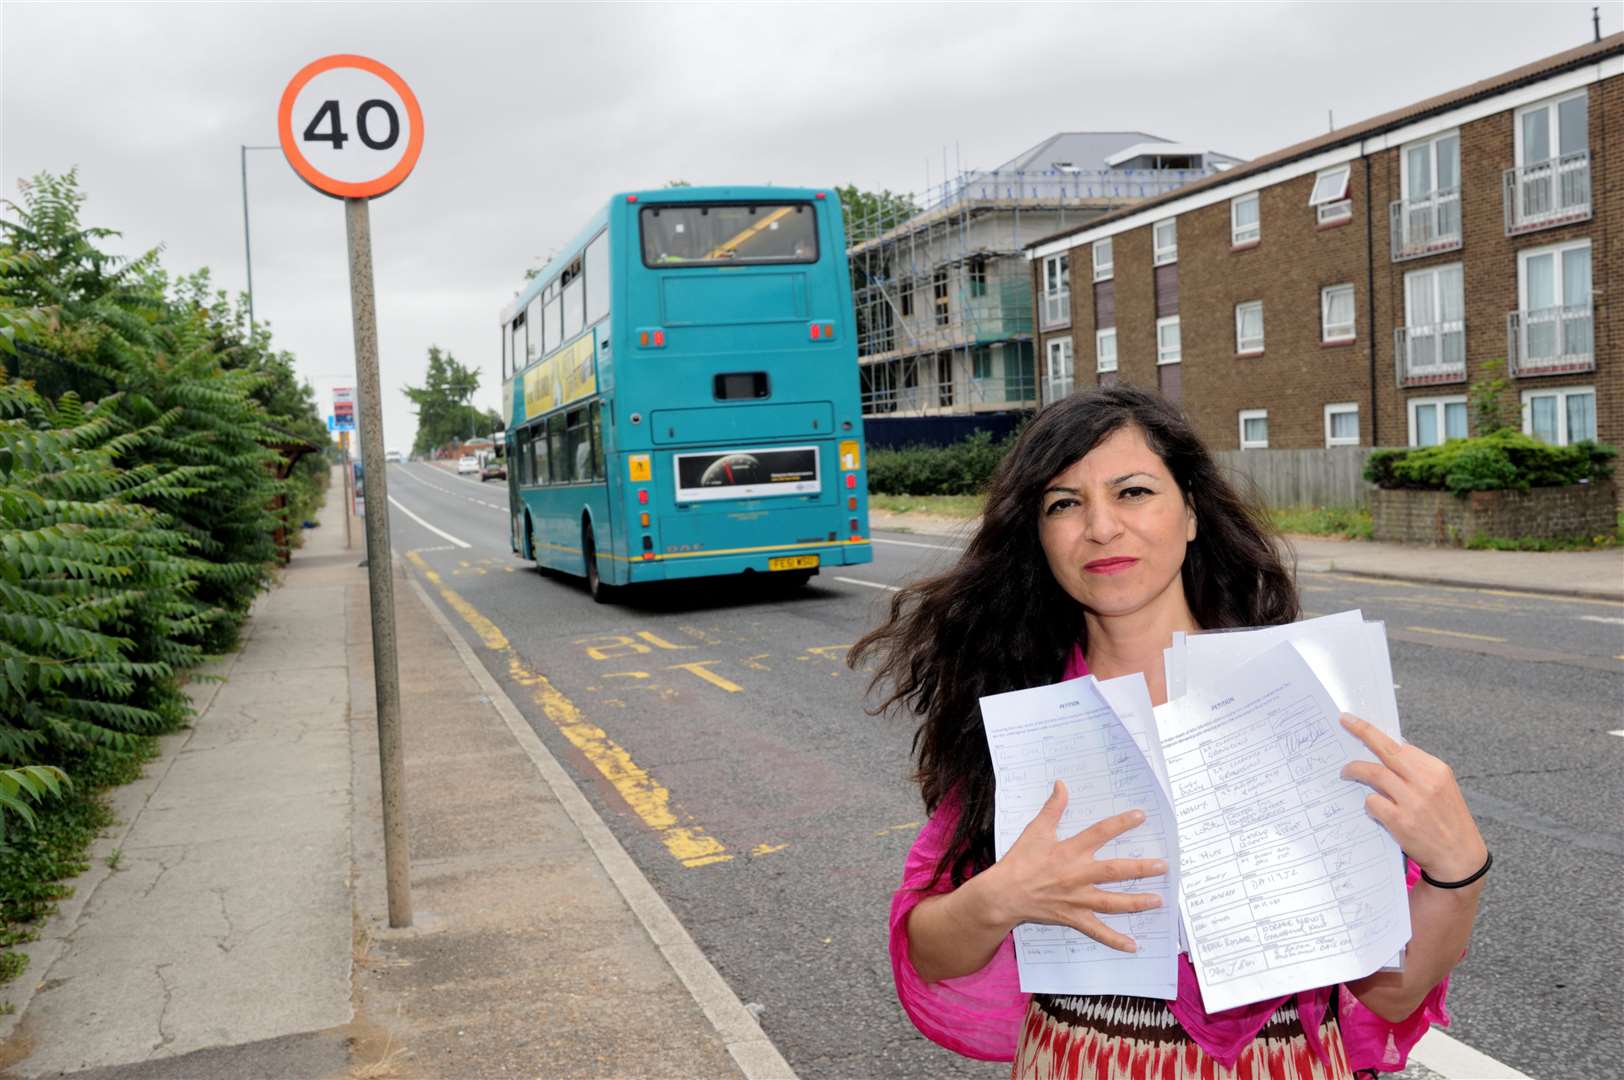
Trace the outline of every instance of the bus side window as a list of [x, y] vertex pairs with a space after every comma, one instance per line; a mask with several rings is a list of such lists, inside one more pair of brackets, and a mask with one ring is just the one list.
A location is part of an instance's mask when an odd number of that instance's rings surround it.
[[591, 326], [607, 315], [609, 311], [609, 264], [607, 231], [600, 233], [587, 247], [585, 255], [586, 325]]
[[510, 470], [514, 475], [517, 483], [522, 484], [528, 483], [527, 468], [530, 439], [528, 429], [521, 429], [516, 434], [516, 441], [515, 460], [511, 464]]
[[550, 483], [545, 423], [530, 427], [531, 439], [530, 476], [532, 484], [543, 485]]
[[524, 363], [527, 366], [536, 362], [540, 357], [543, 336], [541, 303], [539, 295], [529, 302], [525, 313], [526, 337], [527, 344]]
[[569, 459], [570, 479], [577, 482], [590, 481], [593, 477], [589, 425], [589, 409], [579, 408], [568, 413], [566, 425], [566, 453]]
[[551, 467], [551, 480], [555, 483], [567, 483], [571, 479], [568, 473], [569, 459], [565, 451], [565, 416], [561, 413], [557, 413], [550, 418], [547, 425], [548, 431], [549, 454]]
[[511, 357], [511, 339], [507, 326], [502, 326], [501, 331], [501, 339], [502, 369], [504, 382], [512, 374]]
[[604, 454], [602, 434], [602, 427], [601, 402], [596, 401], [591, 404], [590, 417], [590, 433], [592, 449], [592, 460], [594, 479], [601, 481], [607, 479], [604, 463]]
[[544, 304], [545, 309], [544, 320], [545, 342], [543, 355], [549, 354], [559, 346], [562, 326], [560, 291], [559, 284], [555, 280], [546, 290]]
[[579, 333], [583, 326], [584, 312], [584, 285], [581, 275], [581, 263], [578, 258], [567, 268], [562, 276], [564, 282], [562, 302], [563, 306], [563, 339], [567, 341]]
[[524, 317], [522, 311], [515, 319], [511, 326], [511, 341], [509, 351], [514, 372], [521, 370], [524, 365], [525, 337]]

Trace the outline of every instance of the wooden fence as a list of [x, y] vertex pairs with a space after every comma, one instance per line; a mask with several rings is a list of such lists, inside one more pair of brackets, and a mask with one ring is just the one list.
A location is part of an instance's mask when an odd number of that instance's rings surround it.
[[1227, 467], [1244, 491], [1248, 489], [1247, 479], [1254, 483], [1267, 504], [1272, 507], [1316, 506], [1333, 507], [1366, 506], [1366, 482], [1361, 478], [1365, 462], [1372, 450], [1365, 447], [1338, 447], [1321, 449], [1268, 449], [1216, 452], [1214, 456], [1221, 467]]

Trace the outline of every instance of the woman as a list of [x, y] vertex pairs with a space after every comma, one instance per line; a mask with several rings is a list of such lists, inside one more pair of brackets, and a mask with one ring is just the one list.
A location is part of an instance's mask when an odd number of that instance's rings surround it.
[[1140, 672], [1158, 705], [1167, 699], [1162, 654], [1176, 631], [1281, 624], [1301, 615], [1293, 579], [1257, 515], [1237, 495], [1183, 417], [1158, 394], [1119, 386], [1075, 395], [1046, 408], [1024, 432], [991, 481], [983, 522], [955, 568], [897, 594], [887, 622], [852, 649], [852, 662], [877, 658], [876, 684], [889, 686], [882, 710], [902, 705], [922, 718], [913, 744], [929, 820], [913, 846], [891, 911], [891, 955], [899, 996], [912, 1021], [931, 1039], [969, 1057], [1013, 1061], [1016, 1077], [1201, 1077], [1206, 1080], [1352, 1077], [1356, 1070], [1401, 1070], [1408, 1050], [1444, 1012], [1446, 980], [1469, 938], [1489, 854], [1447, 765], [1418, 749], [1394, 743], [1361, 719], [1343, 718], [1382, 762], [1349, 764], [1343, 776], [1370, 786], [1367, 811], [1393, 834], [1410, 858], [1412, 931], [1402, 970], [1212, 1014], [1206, 1013], [1189, 958], [1180, 956], [1177, 1000], [1020, 994], [1010, 931], [1022, 921], [1066, 925], [1116, 949], [1134, 946], [1097, 916], [1155, 907], [1156, 896], [1098, 887], [1166, 872], [1152, 860], [1096, 860], [1095, 850], [1142, 819], [1132, 810], [1062, 842], [1055, 829], [1068, 795], [1062, 785], [1001, 861], [993, 862], [994, 777], [977, 705], [979, 697], [1092, 673], [1102, 679]]

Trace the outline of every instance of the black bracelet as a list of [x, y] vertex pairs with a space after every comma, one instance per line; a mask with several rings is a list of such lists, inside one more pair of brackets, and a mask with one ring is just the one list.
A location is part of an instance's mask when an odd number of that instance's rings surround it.
[[1444, 889], [1457, 889], [1465, 887], [1477, 881], [1487, 873], [1492, 865], [1493, 860], [1492, 853], [1486, 853], [1486, 860], [1482, 867], [1466, 878], [1452, 882], [1442, 882], [1434, 879], [1423, 869], [1420, 873], [1422, 879], [1428, 884], [1435, 888]]

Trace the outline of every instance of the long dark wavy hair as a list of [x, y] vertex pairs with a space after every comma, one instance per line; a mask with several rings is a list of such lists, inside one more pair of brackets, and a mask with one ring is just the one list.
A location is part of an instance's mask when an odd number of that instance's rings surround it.
[[1169, 470], [1198, 522], [1181, 569], [1185, 598], [1199, 626], [1210, 629], [1289, 623], [1300, 615], [1299, 599], [1278, 538], [1255, 500], [1245, 499], [1225, 476], [1183, 415], [1159, 393], [1122, 385], [1078, 393], [1047, 406], [1023, 432], [990, 481], [980, 526], [956, 564], [945, 573], [907, 586], [892, 597], [888, 621], [862, 638], [847, 654], [853, 668], [870, 658], [878, 662], [869, 690], [884, 697], [873, 713], [905, 709], [920, 719], [913, 741], [917, 779], [928, 813], [954, 792], [961, 803], [957, 830], [934, 875], [949, 874], [954, 886], [993, 862], [994, 778], [977, 701], [983, 696], [1052, 683], [1060, 678], [1074, 642], [1088, 650], [1082, 607], [1054, 579], [1038, 537], [1041, 496], [1051, 480], [1120, 428], [1136, 426]]

